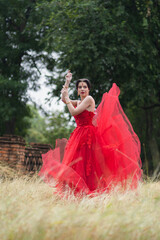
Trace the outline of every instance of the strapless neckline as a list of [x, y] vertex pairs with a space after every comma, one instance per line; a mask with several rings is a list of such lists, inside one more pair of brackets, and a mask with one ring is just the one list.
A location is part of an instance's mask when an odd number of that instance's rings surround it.
[[[95, 113], [86, 109], [84, 111], [80, 113], [80, 114], [86, 111], [87, 112], [95, 114]], [[79, 114], [78, 113], [78, 115], [79, 115]]]

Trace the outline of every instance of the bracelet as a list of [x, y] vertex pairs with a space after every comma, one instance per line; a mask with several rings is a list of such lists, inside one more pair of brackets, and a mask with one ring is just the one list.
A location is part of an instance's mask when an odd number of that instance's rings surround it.
[[66, 105], [72, 102], [70, 101], [65, 103], [67, 104]]

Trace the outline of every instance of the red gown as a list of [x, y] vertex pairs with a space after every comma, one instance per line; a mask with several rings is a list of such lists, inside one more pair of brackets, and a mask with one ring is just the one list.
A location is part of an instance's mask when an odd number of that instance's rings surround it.
[[71, 190], [75, 195], [80, 193], [85, 194], [90, 194], [108, 192], [116, 186], [120, 186], [124, 189], [128, 188], [136, 188], [139, 181], [142, 175], [140, 153], [140, 142], [138, 137], [135, 133], [128, 119], [123, 111], [118, 98], [120, 91], [115, 82], [109, 92], [104, 94], [102, 100], [95, 113], [85, 110], [81, 113], [75, 116], [74, 116], [77, 126], [71, 135], [68, 141], [66, 139], [58, 140], [55, 149], [48, 152], [42, 155], [43, 165], [39, 173], [39, 176], [43, 177], [44, 181], [50, 184], [56, 180], [56, 188], [58, 193], [63, 194], [66, 188]]

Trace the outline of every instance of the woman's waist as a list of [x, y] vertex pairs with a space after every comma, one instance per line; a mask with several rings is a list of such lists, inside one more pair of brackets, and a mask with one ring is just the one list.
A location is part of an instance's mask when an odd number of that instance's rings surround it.
[[86, 125], [77, 125], [75, 129], [78, 129], [76, 130], [81, 129], [83, 130], [84, 129], [91, 129], [95, 130], [97, 128], [92, 124], [88, 124]]

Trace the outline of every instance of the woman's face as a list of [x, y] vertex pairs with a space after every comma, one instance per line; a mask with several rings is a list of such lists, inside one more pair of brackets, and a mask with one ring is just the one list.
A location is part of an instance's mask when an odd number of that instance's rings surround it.
[[79, 82], [78, 87], [78, 95], [80, 95], [80, 97], [84, 98], [89, 95], [89, 90], [88, 86], [86, 82]]

